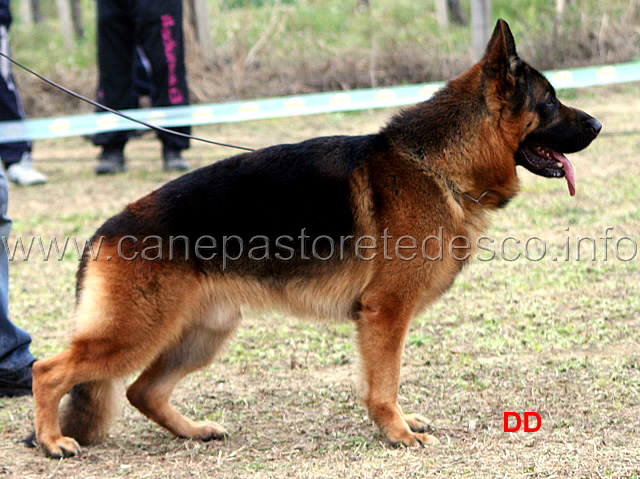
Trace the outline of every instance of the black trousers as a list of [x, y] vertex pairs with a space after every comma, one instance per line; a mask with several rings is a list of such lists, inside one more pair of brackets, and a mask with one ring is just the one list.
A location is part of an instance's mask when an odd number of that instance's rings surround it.
[[[25, 118], [20, 99], [14, 80], [11, 63], [3, 57], [0, 57], [0, 121], [17, 120], [22, 120]], [[31, 151], [31, 142], [23, 142], [5, 143], [0, 143], [0, 157], [5, 167], [21, 160], [23, 153]], [[10, 49], [8, 31], [9, 25], [0, 25], [0, 51], [6, 55], [10, 55]]]
[[[182, 0], [98, 0], [97, 27], [99, 79], [98, 92], [98, 101], [114, 109], [138, 108], [134, 84], [136, 48], [140, 46], [149, 62], [151, 69], [151, 102], [153, 107], [160, 107], [189, 104], [184, 55]], [[109, 148], [122, 148], [131, 135], [131, 131], [117, 131], [97, 134], [93, 138], [94, 144]], [[189, 147], [189, 139], [159, 132], [159, 136], [165, 148], [182, 150]], [[174, 130], [189, 134], [191, 127], [175, 127]]]

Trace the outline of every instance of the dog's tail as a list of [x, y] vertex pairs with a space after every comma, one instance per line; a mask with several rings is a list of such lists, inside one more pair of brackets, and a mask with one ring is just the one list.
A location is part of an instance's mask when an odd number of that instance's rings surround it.
[[60, 406], [60, 420], [61, 430], [63, 435], [72, 437], [77, 440], [79, 444], [84, 445], [100, 442], [106, 436], [109, 426], [119, 412], [122, 393], [122, 381], [115, 378], [76, 384]]
[[[106, 435], [110, 424], [119, 412], [122, 380], [107, 378], [78, 384], [74, 386], [62, 402], [59, 409], [60, 426], [62, 434], [76, 439], [80, 445], [85, 445], [100, 442]], [[80, 301], [87, 267], [89, 260], [89, 252], [85, 250], [77, 273], [76, 292], [76, 302]], [[94, 243], [96, 239], [95, 235], [90, 241]]]
[[[110, 424], [119, 412], [121, 381], [114, 379], [107, 379], [99, 381], [88, 382], [75, 385], [63, 401], [59, 411], [61, 430], [63, 435], [72, 437], [77, 440], [79, 444], [84, 445], [94, 444], [101, 441], [106, 435]], [[22, 441], [29, 447], [33, 448], [37, 447], [37, 439], [34, 431]]]

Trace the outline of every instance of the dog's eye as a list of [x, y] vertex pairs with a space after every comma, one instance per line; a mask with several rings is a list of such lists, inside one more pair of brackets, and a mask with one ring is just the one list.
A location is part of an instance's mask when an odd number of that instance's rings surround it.
[[550, 96], [550, 98], [549, 96], [546, 102], [546, 106], [548, 107], [552, 107], [555, 106], [555, 98]]

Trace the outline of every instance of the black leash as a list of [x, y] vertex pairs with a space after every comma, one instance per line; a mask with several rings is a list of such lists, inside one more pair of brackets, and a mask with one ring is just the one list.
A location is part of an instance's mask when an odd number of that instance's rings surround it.
[[151, 124], [137, 119], [87, 98], [52, 81], [25, 66], [8, 56], [0, 52], [0, 56], [5, 58], [14, 64], [28, 72], [48, 84], [76, 98], [86, 102], [94, 106], [136, 123], [140, 124], [154, 130], [159, 131], [211, 144], [219, 146], [237, 149], [247, 151], [254, 151], [254, 149], [246, 147], [214, 141], [186, 134]]

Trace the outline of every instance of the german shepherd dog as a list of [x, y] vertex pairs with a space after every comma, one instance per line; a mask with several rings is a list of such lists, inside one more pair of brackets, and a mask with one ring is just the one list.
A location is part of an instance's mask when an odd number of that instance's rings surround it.
[[[80, 454], [79, 444], [91, 444], [104, 436], [115, 411], [117, 384], [136, 370], [144, 370], [128, 388], [125, 396], [139, 411], [178, 437], [206, 440], [225, 438], [227, 431], [219, 424], [185, 418], [168, 401], [174, 386], [187, 374], [207, 365], [240, 323], [242, 307], [279, 309], [301, 316], [343, 318], [354, 322], [362, 365], [362, 398], [370, 417], [390, 443], [412, 446], [436, 443], [423, 416], [404, 413], [397, 401], [402, 350], [410, 320], [445, 291], [468, 260], [453, 254], [438, 255], [437, 237], [458, 249], [470, 247], [486, 228], [487, 213], [505, 206], [518, 190], [517, 164], [543, 177], [565, 177], [572, 196], [575, 190], [573, 169], [564, 154], [583, 150], [598, 135], [602, 124], [584, 112], [562, 105], [545, 77], [519, 58], [507, 23], [499, 19], [482, 60], [450, 82], [429, 100], [403, 110], [375, 135], [316, 138], [296, 144], [279, 145], [229, 158], [180, 177], [133, 203], [101, 226], [91, 241], [101, 249], [97, 258], [84, 257], [77, 277], [76, 327], [67, 350], [33, 364], [36, 440], [46, 454], [55, 458]], [[400, 240], [394, 249], [388, 241]]]

